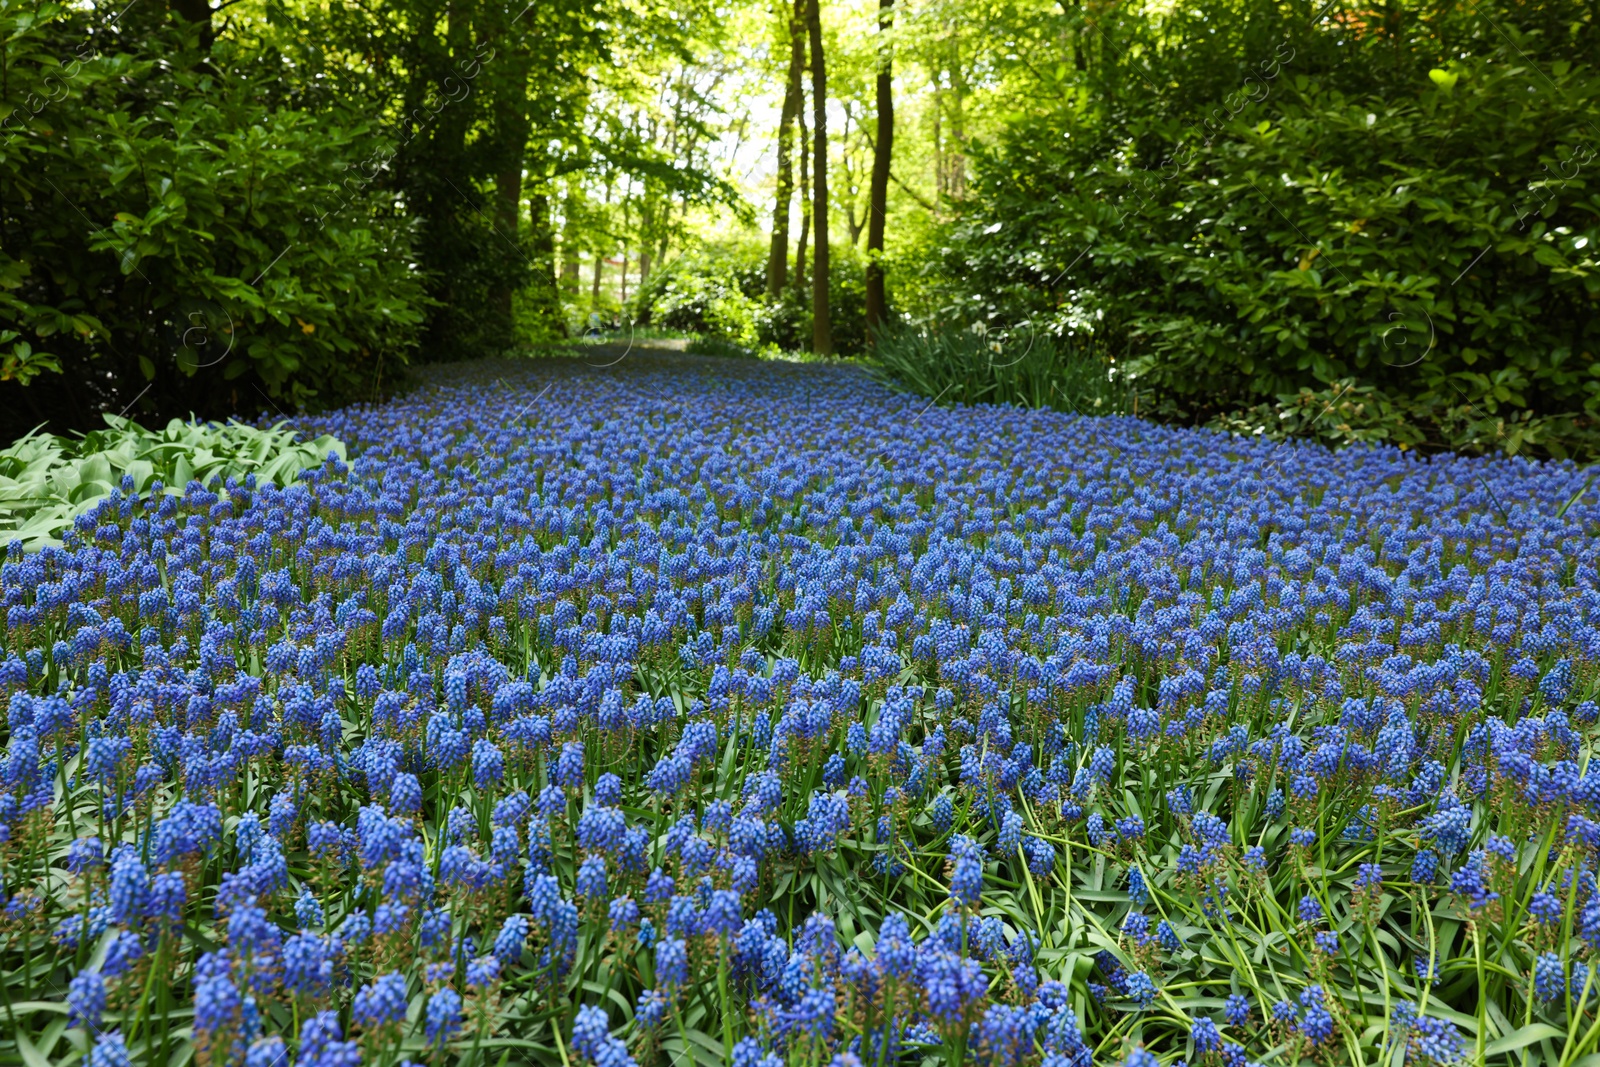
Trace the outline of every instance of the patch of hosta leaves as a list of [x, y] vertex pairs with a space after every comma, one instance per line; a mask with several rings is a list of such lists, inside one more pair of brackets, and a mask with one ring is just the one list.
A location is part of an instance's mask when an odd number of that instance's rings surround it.
[[59, 534], [113, 491], [182, 493], [189, 483], [254, 476], [256, 481], [288, 486], [305, 469], [318, 467], [331, 452], [345, 459], [345, 444], [328, 434], [303, 442], [298, 432], [280, 423], [266, 429], [235, 422], [212, 424], [172, 419], [163, 430], [153, 431], [119, 416], [105, 415], [106, 428], [74, 437], [31, 433], [0, 453], [0, 540], [21, 540], [28, 548], [58, 543]]

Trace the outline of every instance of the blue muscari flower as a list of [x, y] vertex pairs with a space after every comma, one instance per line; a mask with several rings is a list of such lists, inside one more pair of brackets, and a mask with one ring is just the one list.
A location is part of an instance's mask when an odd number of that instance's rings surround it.
[[321, 905], [308, 889], [302, 889], [302, 893], [295, 903], [295, 912], [296, 918], [301, 927], [305, 929], [321, 928], [325, 923], [324, 913]]
[[983, 882], [983, 854], [976, 842], [964, 835], [956, 835], [951, 839], [949, 859], [951, 874], [950, 899], [959, 906], [976, 907], [982, 892]]
[[1128, 892], [1130, 901], [1136, 905], [1143, 906], [1149, 902], [1150, 896], [1148, 885], [1141, 869], [1137, 866], [1130, 866], [1128, 874]]
[[1273, 789], [1268, 795], [1264, 810], [1268, 819], [1273, 822], [1282, 817], [1286, 809], [1286, 801], [1282, 789]]
[[529, 929], [528, 916], [517, 913], [506, 917], [494, 941], [493, 950], [494, 955], [509, 967], [519, 961], [523, 952]]
[[769, 1052], [758, 1038], [747, 1037], [740, 1040], [733, 1049], [730, 1067], [783, 1067], [784, 1059], [775, 1053]]
[[997, 847], [1000, 853], [1007, 856], [1014, 855], [1020, 846], [1023, 833], [1024, 825], [1022, 817], [1017, 812], [1007, 812], [1004, 816], [997, 840]]
[[1203, 1016], [1192, 1020], [1190, 1028], [1190, 1038], [1196, 1053], [1202, 1055], [1220, 1051], [1222, 1044], [1222, 1037], [1214, 1021], [1208, 1017]]
[[1242, 1029], [1248, 1026], [1251, 1014], [1251, 1003], [1248, 997], [1242, 994], [1231, 994], [1226, 1000], [1224, 1009], [1227, 1025], [1238, 1029]]
[[1302, 897], [1298, 905], [1297, 910], [1300, 921], [1307, 923], [1320, 923], [1324, 917], [1324, 913], [1321, 903], [1309, 894]]
[[1464, 804], [1441, 809], [1421, 822], [1421, 830], [1424, 837], [1434, 840], [1446, 856], [1462, 851], [1470, 839], [1470, 811]]
[[100, 969], [104, 975], [115, 978], [127, 972], [144, 955], [143, 946], [138, 936], [126, 931], [119, 931], [112, 937], [105, 950], [105, 957]]
[[594, 899], [604, 898], [607, 894], [607, 883], [605, 857], [598, 855], [590, 855], [579, 866], [576, 879], [576, 891], [579, 897]]
[[150, 878], [147, 870], [136, 854], [130, 850], [119, 850], [112, 858], [109, 900], [113, 922], [135, 925], [142, 917], [150, 886]]
[[334, 975], [334, 946], [328, 938], [306, 932], [288, 938], [283, 945], [283, 985], [292, 993], [318, 997], [330, 988]]
[[500, 960], [491, 955], [475, 957], [466, 967], [466, 981], [469, 988], [484, 990], [490, 988], [499, 978], [501, 967]]
[[664, 1016], [668, 1005], [667, 996], [656, 990], [644, 990], [636, 1002], [635, 1019], [637, 1025], [647, 1029], [658, 1025]]
[[916, 964], [916, 948], [912, 942], [909, 926], [904, 917], [898, 913], [890, 913], [882, 922], [878, 932], [876, 954], [879, 965], [887, 976], [903, 980], [911, 976]]
[[1041, 838], [1028, 834], [1022, 841], [1022, 849], [1029, 871], [1036, 877], [1042, 878], [1048, 876], [1054, 869], [1056, 862], [1056, 850], [1053, 844]]
[[75, 1025], [83, 1026], [92, 1032], [98, 1030], [106, 1005], [107, 993], [106, 984], [99, 973], [88, 971], [81, 971], [70, 981], [67, 998], [70, 1021]]
[[1182, 941], [1169, 921], [1164, 919], [1157, 924], [1157, 939], [1164, 950], [1170, 953], [1181, 951], [1183, 947]]
[[708, 933], [726, 936], [736, 931], [742, 925], [742, 911], [738, 894], [732, 891], [719, 889], [712, 892], [710, 901], [705, 910], [703, 929]]
[[69, 870], [76, 874], [82, 874], [100, 867], [104, 862], [104, 852], [100, 839], [94, 835], [74, 839], [68, 849], [67, 865]]
[[285, 1041], [281, 1036], [272, 1035], [259, 1038], [250, 1045], [245, 1058], [245, 1067], [289, 1067], [290, 1059]]
[[1543, 1000], [1553, 1000], [1564, 995], [1567, 987], [1566, 965], [1558, 953], [1546, 951], [1537, 957], [1534, 968], [1534, 984], [1536, 995]]
[[132, 1060], [120, 1030], [115, 1030], [101, 1035], [95, 1042], [89, 1060], [89, 1067], [131, 1067]]
[[1439, 860], [1436, 853], [1430, 849], [1424, 849], [1418, 851], [1413, 860], [1410, 877], [1413, 882], [1420, 885], [1430, 885], [1436, 880]]
[[612, 900], [609, 905], [608, 910], [611, 928], [613, 932], [619, 932], [638, 923], [640, 919], [640, 909], [638, 904], [629, 897], [624, 896]]
[[655, 972], [657, 983], [668, 989], [674, 989], [688, 980], [688, 965], [685, 942], [681, 939], [667, 938], [656, 944], [655, 957]]
[[1359, 865], [1353, 887], [1356, 892], [1375, 891], [1381, 888], [1383, 880], [1382, 868], [1376, 863], [1364, 863]]
[[1553, 925], [1560, 922], [1563, 911], [1563, 904], [1561, 899], [1547, 889], [1541, 888], [1533, 893], [1529, 901], [1528, 912], [1537, 922], [1547, 925]]
[[422, 804], [422, 792], [420, 783], [416, 776], [408, 772], [402, 772], [395, 775], [391, 782], [389, 792], [389, 805], [391, 810], [398, 814], [414, 814], [420, 812]]
[[1334, 1020], [1326, 1005], [1324, 992], [1319, 985], [1311, 985], [1300, 995], [1300, 1001], [1303, 1012], [1300, 1022], [1300, 1029], [1314, 1045], [1324, 1044], [1332, 1039], [1335, 1029]]
[[935, 797], [931, 807], [930, 817], [936, 829], [942, 832], [947, 832], [952, 828], [954, 820], [954, 811], [950, 796], [942, 793]]
[[986, 992], [987, 984], [977, 961], [962, 958], [946, 951], [925, 946], [919, 954], [918, 977], [925, 995], [930, 1015], [941, 1024], [952, 1025], [961, 1019], [969, 1006]]
[[1142, 1007], [1150, 1007], [1158, 993], [1157, 988], [1147, 973], [1143, 971], [1137, 971], [1128, 975], [1126, 979], [1126, 993]]
[[556, 786], [567, 789], [578, 789], [582, 787], [584, 775], [585, 751], [583, 742], [570, 741], [564, 743], [555, 764], [551, 780]]
[[244, 1001], [237, 987], [228, 975], [227, 960], [218, 953], [209, 953], [202, 957], [197, 969], [194, 987], [194, 1027], [197, 1041], [218, 1048], [231, 1047], [232, 1035], [239, 1024]]
[[374, 1029], [404, 1020], [407, 1006], [406, 982], [403, 976], [396, 971], [378, 977], [371, 983], [358, 990], [352, 1003], [352, 1017], [356, 1023], [367, 1029]]
[[1464, 1041], [1456, 1025], [1445, 1020], [1424, 1016], [1420, 1016], [1414, 1021], [1410, 1029], [1410, 1048], [1424, 1062], [1443, 1064], [1456, 1063], [1464, 1052]]
[[425, 1033], [429, 1044], [442, 1044], [459, 1032], [461, 1025], [461, 997], [453, 989], [446, 987], [433, 993], [429, 999], [425, 1015]]

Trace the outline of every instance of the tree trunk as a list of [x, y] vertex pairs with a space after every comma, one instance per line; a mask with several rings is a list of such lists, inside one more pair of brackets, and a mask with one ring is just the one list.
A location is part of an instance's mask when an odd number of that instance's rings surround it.
[[800, 220], [800, 233], [797, 242], [794, 275], [794, 283], [797, 293], [803, 293], [806, 287], [806, 259], [811, 224], [812, 206], [810, 195], [810, 144], [802, 99], [802, 105], [797, 111], [796, 121], [797, 141], [799, 150]]
[[[881, 47], [880, 62], [876, 86], [877, 124], [869, 197], [869, 215], [867, 229], [867, 262], [865, 274], [865, 318], [869, 333], [874, 336], [887, 321], [887, 306], [882, 258], [886, 221], [887, 191], [891, 166], [894, 123], [892, 84], [892, 61], [886, 42]], [[894, 0], [879, 0], [879, 35], [886, 35], [892, 26]]]
[[[555, 236], [551, 225], [549, 195], [543, 189], [529, 196], [530, 212], [530, 250], [534, 276], [532, 288], [539, 312], [553, 333], [564, 336], [566, 329], [561, 307], [556, 270]], [[542, 176], [535, 175], [535, 182], [542, 181]]]
[[603, 263], [603, 254], [596, 250], [594, 261], [592, 282], [591, 303], [593, 311], [598, 311], [600, 306], [600, 297]]
[[580, 278], [580, 227], [578, 219], [583, 210], [582, 201], [583, 194], [575, 176], [569, 175], [566, 180], [566, 191], [563, 197], [562, 208], [563, 221], [560, 239], [561, 266], [559, 287], [564, 299], [575, 302], [581, 287]]
[[790, 59], [778, 134], [777, 186], [768, 270], [768, 295], [775, 300], [780, 297], [787, 282], [787, 264], [789, 237], [789, 217], [794, 190], [793, 153], [796, 121], [800, 116], [803, 100], [802, 74], [805, 62], [805, 42], [801, 31], [804, 0], [795, 0], [794, 9], [788, 20]]
[[833, 347], [829, 302], [829, 284], [830, 276], [828, 218], [826, 107], [826, 73], [820, 17], [820, 0], [809, 0], [807, 17], [811, 56], [813, 108], [813, 126], [812, 225], [814, 236], [812, 291], [813, 351], [820, 355], [832, 355]]
[[[495, 226], [503, 238], [511, 243], [512, 247], [506, 251], [515, 251], [519, 227], [522, 186], [522, 152], [520, 148], [515, 152], [516, 160], [506, 159], [496, 176]], [[493, 310], [495, 315], [501, 318], [507, 331], [512, 329], [512, 308], [514, 288], [508, 284], [497, 285], [493, 293]]]
[[966, 153], [967, 141], [964, 104], [967, 93], [967, 78], [964, 70], [959, 37], [953, 35], [951, 43], [951, 60], [949, 71], [951, 86], [950, 133], [952, 149], [947, 155], [947, 163], [949, 170], [948, 189], [951, 200], [960, 201], [965, 197], [967, 161]]

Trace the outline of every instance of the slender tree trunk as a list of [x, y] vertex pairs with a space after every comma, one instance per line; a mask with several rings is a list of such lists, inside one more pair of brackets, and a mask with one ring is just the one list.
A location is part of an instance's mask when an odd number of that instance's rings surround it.
[[[516, 245], [519, 227], [522, 180], [520, 151], [514, 165], [508, 161], [496, 176], [495, 227], [504, 239]], [[496, 316], [502, 319], [505, 328], [510, 331], [512, 322], [512, 305], [514, 288], [509, 284], [496, 285], [492, 295], [493, 311]]]
[[967, 161], [966, 154], [967, 140], [964, 105], [967, 92], [967, 80], [963, 65], [960, 38], [953, 36], [950, 68], [951, 94], [950, 135], [954, 149], [948, 154], [949, 176], [949, 190], [951, 198], [959, 201], [965, 197]]
[[598, 311], [600, 304], [600, 298], [603, 264], [603, 254], [597, 250], [595, 254], [593, 269], [591, 299], [592, 310]]
[[797, 111], [796, 124], [799, 155], [800, 217], [800, 232], [797, 243], [794, 274], [794, 283], [797, 293], [804, 293], [807, 282], [806, 260], [811, 225], [812, 205], [810, 194], [810, 144], [803, 104]]
[[[555, 235], [551, 224], [549, 196], [543, 189], [529, 196], [531, 229], [530, 250], [534, 272], [533, 287], [540, 312], [553, 332], [565, 336], [566, 330], [561, 308], [556, 267]], [[542, 181], [542, 177], [535, 176], [535, 181]]]
[[794, 0], [794, 10], [788, 20], [790, 59], [778, 134], [777, 183], [768, 271], [768, 295], [775, 300], [780, 297], [787, 282], [787, 264], [789, 237], [789, 218], [794, 191], [793, 153], [796, 121], [800, 116], [803, 100], [802, 74], [805, 63], [805, 43], [802, 31], [802, 6], [805, 0]]
[[826, 131], [826, 74], [820, 16], [820, 0], [809, 0], [807, 16], [812, 68], [813, 125], [812, 226], [814, 233], [812, 292], [813, 334], [813, 351], [820, 355], [832, 355], [833, 347], [829, 301], [830, 264], [829, 253], [827, 162], [828, 143]]
[[[867, 227], [867, 262], [865, 274], [865, 318], [869, 333], [875, 336], [887, 321], [887, 305], [882, 257], [885, 234], [888, 184], [891, 166], [894, 125], [892, 82], [892, 61], [887, 42], [882, 42], [876, 86], [877, 125], [869, 195], [869, 215]], [[879, 0], [879, 41], [892, 29], [893, 0]]]

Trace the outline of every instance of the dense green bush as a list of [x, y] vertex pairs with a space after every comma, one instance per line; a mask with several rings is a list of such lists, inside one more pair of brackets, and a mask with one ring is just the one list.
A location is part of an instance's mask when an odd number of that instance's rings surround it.
[[[759, 249], [703, 249], [678, 257], [643, 283], [635, 299], [635, 314], [640, 322], [709, 337], [719, 337], [746, 347], [795, 351], [809, 347], [812, 335], [810, 289], [790, 285], [776, 302], [767, 293], [765, 252]], [[841, 249], [835, 249], [830, 274], [830, 311], [835, 351], [842, 355], [862, 354], [868, 347], [865, 313], [865, 262]]]
[[1600, 269], [1600, 188], [1591, 179], [1600, 162], [1600, 78], [1565, 55], [1595, 35], [1577, 7], [1552, 30], [1514, 12], [1483, 12], [1505, 29], [1408, 10], [1410, 33], [1398, 37], [1351, 18], [1307, 26], [1271, 5], [1249, 3], [1229, 61], [1153, 46], [1144, 58], [1162, 92], [1126, 85], [1119, 108], [1071, 109], [1020, 123], [980, 163], [975, 199], [953, 231], [945, 274], [990, 297], [992, 316], [1023, 316], [1111, 351], [1172, 416], [1201, 420], [1346, 379], [1374, 392], [1374, 406], [1392, 409], [1395, 439], [1435, 445], [1585, 450], [1600, 406]]
[[0, 403], [7, 437], [49, 418], [87, 426], [101, 409], [216, 411], [338, 403], [369, 394], [413, 346], [425, 299], [410, 256], [410, 225], [368, 187], [375, 141], [365, 121], [269, 107], [271, 64], [252, 65], [253, 74], [224, 69], [225, 55], [198, 53], [170, 26], [111, 27], [89, 12], [37, 4], [0, 10], [8, 84], [0, 157], [3, 239], [0, 255]]

